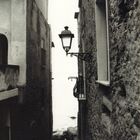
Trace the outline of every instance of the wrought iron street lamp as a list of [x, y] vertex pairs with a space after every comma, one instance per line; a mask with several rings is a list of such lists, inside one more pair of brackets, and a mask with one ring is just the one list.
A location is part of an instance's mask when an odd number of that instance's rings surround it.
[[60, 33], [62, 34], [59, 34], [59, 36], [61, 39], [62, 44], [63, 48], [66, 52], [67, 55], [68, 53], [71, 48], [72, 42], [73, 37], [74, 39], [74, 34], [72, 34], [70, 30], [67, 29], [70, 27], [66, 26], [64, 28], [66, 29]]
[[75, 52], [69, 52], [71, 48], [72, 42], [73, 37], [74, 39], [74, 34], [72, 34], [70, 30], [67, 29], [70, 27], [66, 26], [64, 28], [66, 29], [62, 31], [60, 35], [59, 33], [59, 37], [61, 38], [62, 46], [66, 53], [66, 55], [70, 54], [71, 56], [75, 56], [79, 58], [80, 58], [80, 59], [85, 61], [90, 60], [91, 56], [91, 54], [89, 53]]

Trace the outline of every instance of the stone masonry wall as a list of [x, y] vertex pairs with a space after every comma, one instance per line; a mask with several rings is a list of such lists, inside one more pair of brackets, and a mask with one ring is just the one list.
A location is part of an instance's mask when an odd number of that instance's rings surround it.
[[87, 95], [86, 108], [86, 126], [84, 127], [86, 132], [85, 140], [103, 140], [108, 138], [108, 136], [106, 132], [104, 131], [103, 126], [101, 123], [101, 110], [102, 98], [100, 94], [99, 92], [98, 94], [98, 86], [95, 82], [97, 78], [97, 73], [96, 46], [95, 47], [96, 42], [95, 37], [96, 39], [95, 30], [95, 15], [94, 6], [95, 4], [93, 0], [82, 0], [80, 8], [80, 18], [81, 22], [80, 26], [81, 31], [80, 38], [80, 46], [85, 48], [85, 52], [91, 52], [92, 56], [89, 61], [88, 59], [86, 63], [86, 84], [87, 92], [86, 90]]
[[[95, 0], [81, 0], [80, 3], [81, 26], [80, 28], [81, 32], [80, 39], [80, 45], [84, 47], [86, 51], [92, 53], [92, 58], [90, 62], [86, 62], [86, 74], [87, 98], [86, 109], [87, 113], [86, 118], [86, 124], [85, 128], [86, 134], [86, 140], [110, 140], [108, 139], [117, 140], [140, 140], [140, 100], [139, 96], [140, 92], [140, 29], [140, 25], [139, 21], [140, 17], [140, 4], [138, 0], [108, 0], [109, 8], [109, 38], [110, 46], [109, 44], [110, 64], [110, 75], [111, 79], [109, 87], [105, 87], [95, 82], [97, 79], [97, 65], [96, 50], [95, 17]], [[109, 96], [109, 100], [112, 107], [112, 111], [107, 111], [104, 113], [102, 105], [103, 103], [103, 95], [107, 93]]]
[[51, 140], [52, 130], [52, 106], [51, 85], [51, 58], [50, 33], [50, 28], [43, 14], [39, 8], [36, 2], [33, 0], [32, 1], [28, 0], [28, 7], [27, 34], [27, 85], [27, 100], [31, 101], [32, 99], [36, 106], [34, 107], [39, 108], [39, 110], [41, 111], [35, 112], [40, 114], [40, 118], [36, 121], [38, 124], [37, 129], [41, 129], [37, 132], [40, 133], [40, 139], [42, 139]]
[[116, 1], [114, 0], [110, 0], [110, 6], [109, 10], [110, 10], [109, 14], [110, 16], [109, 20], [110, 38], [110, 56], [111, 78], [111, 91], [113, 108], [112, 117], [112, 124], [113, 122], [112, 131], [112, 140], [140, 140], [140, 100], [139, 96], [140, 92], [140, 22], [139, 24], [140, 16], [140, 4], [138, 0], [120, 0]]

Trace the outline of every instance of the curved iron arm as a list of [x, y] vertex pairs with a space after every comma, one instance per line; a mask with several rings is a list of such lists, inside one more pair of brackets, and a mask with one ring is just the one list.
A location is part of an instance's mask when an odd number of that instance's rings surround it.
[[87, 62], [91, 61], [92, 55], [90, 53], [86, 53], [74, 52], [69, 52], [71, 53], [67, 52], [66, 55], [70, 55], [71, 57], [74, 56], [75, 56], [84, 61], [88, 61]]

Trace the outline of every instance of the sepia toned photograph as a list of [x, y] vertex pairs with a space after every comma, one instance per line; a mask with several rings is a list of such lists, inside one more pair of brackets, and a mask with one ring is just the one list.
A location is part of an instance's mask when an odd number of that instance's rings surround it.
[[0, 0], [0, 140], [140, 140], [140, 0]]

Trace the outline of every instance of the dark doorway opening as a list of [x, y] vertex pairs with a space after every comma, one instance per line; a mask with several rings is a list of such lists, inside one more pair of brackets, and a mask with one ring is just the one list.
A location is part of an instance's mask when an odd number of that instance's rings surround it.
[[8, 41], [6, 36], [2, 34], [0, 34], [0, 64], [8, 64]]

